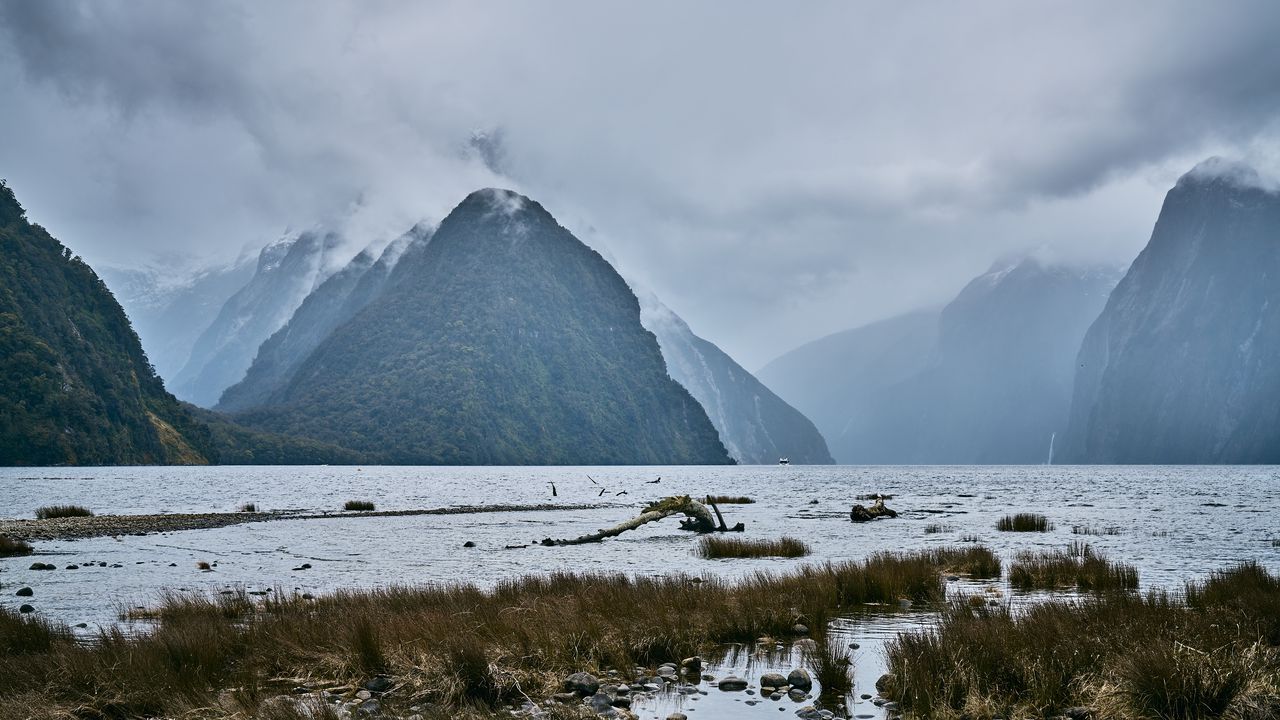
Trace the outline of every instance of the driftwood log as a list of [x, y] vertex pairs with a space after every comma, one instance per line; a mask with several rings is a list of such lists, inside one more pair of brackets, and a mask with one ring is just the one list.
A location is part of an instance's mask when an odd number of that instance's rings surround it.
[[[721, 518], [718, 524], [710, 509], [704, 504], [693, 499], [687, 495], [669, 497], [650, 504], [636, 517], [618, 524], [613, 527], [571, 539], [558, 539], [546, 538], [540, 542], [545, 546], [558, 546], [583, 544], [600, 542], [609, 537], [614, 537], [648, 523], [653, 522], [675, 515], [683, 514], [687, 517], [681, 524], [681, 528], [703, 533], [729, 530]], [[740, 522], [731, 530], [740, 531], [744, 528]], [[716, 509], [717, 517], [720, 512]]]
[[851, 510], [850, 517], [853, 522], [864, 522], [873, 520], [883, 517], [893, 518], [897, 516], [897, 512], [886, 507], [884, 501], [884, 497], [876, 498], [875, 503], [869, 508], [859, 504], [854, 505]]

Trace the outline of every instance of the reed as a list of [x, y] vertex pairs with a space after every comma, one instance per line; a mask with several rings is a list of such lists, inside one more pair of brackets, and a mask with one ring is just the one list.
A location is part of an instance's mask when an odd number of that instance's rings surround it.
[[257, 599], [241, 591], [226, 595], [171, 592], [149, 611], [128, 613], [150, 624], [150, 632], [106, 630], [90, 643], [78, 642], [67, 633], [0, 608], [0, 717], [27, 717], [35, 706], [52, 716], [113, 717], [202, 716], [223, 690], [234, 689], [244, 717], [254, 716], [264, 699], [290, 692], [292, 678], [307, 678], [309, 683], [359, 684], [378, 671], [394, 675], [398, 691], [382, 699], [388, 713], [412, 714], [396, 702], [436, 704], [443, 717], [464, 717], [470, 709], [551, 696], [569, 672], [646, 667], [708, 652], [727, 642], [749, 642], [763, 636], [790, 637], [797, 622], [811, 626], [818, 635], [832, 612], [871, 603], [940, 603], [946, 595], [940, 564], [958, 558], [933, 550], [929, 553], [882, 553], [860, 562], [816, 564], [783, 574], [760, 573], [738, 580], [560, 573], [505, 580], [489, 591], [466, 585], [344, 590], [315, 600], [279, 591]]
[[925, 534], [939, 534], [954, 531], [953, 527], [948, 525], [937, 523], [932, 523], [925, 526], [924, 531]]
[[1012, 532], [1044, 532], [1054, 529], [1053, 524], [1043, 515], [1032, 513], [1019, 513], [1014, 515], [1002, 517], [997, 523], [997, 530]]
[[749, 497], [741, 496], [710, 495], [706, 497], [707, 504], [754, 504], [755, 500]]
[[344, 510], [349, 511], [375, 511], [375, 505], [372, 501], [358, 500], [349, 500], [344, 503]]
[[1066, 551], [1030, 552], [1019, 553], [1010, 568], [1009, 581], [1012, 587], [1023, 590], [1071, 587], [1088, 592], [1103, 592], [1133, 590], [1138, 587], [1139, 577], [1136, 568], [1128, 564], [1112, 562], [1103, 554], [1082, 543], [1072, 543]]
[[699, 555], [704, 558], [713, 559], [733, 558], [800, 557], [808, 555], [811, 551], [808, 545], [794, 538], [784, 537], [776, 540], [770, 539], [746, 539], [713, 535], [702, 537], [697, 549]]
[[38, 508], [35, 512], [36, 518], [42, 520], [62, 518], [83, 517], [90, 517], [95, 516], [93, 512], [87, 508], [81, 506], [67, 504], [69, 505], [59, 505], [45, 506]]
[[238, 509], [239, 512], [248, 513], [253, 513], [257, 512], [257, 507], [255, 503], [249, 502], [241, 505]]
[[1280, 708], [1280, 649], [1270, 633], [1280, 631], [1280, 580], [1257, 565], [1242, 565], [1188, 586], [1183, 595], [1112, 593], [1071, 601], [1051, 600], [1020, 611], [956, 603], [946, 610], [934, 630], [902, 634], [887, 646], [890, 674], [882, 691], [918, 717], [1049, 717], [1072, 707], [1090, 707], [1094, 716], [1127, 720], [1154, 718], [1267, 717]]
[[29, 555], [33, 553], [33, 549], [31, 545], [25, 541], [19, 538], [12, 538], [6, 535], [0, 535], [0, 557], [9, 557]]

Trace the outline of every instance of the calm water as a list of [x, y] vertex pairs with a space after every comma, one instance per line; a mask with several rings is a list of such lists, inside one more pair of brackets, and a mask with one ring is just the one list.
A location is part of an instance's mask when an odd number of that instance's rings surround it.
[[[69, 502], [88, 506], [100, 514], [230, 511], [249, 501], [262, 510], [334, 511], [349, 499], [370, 499], [382, 510], [494, 504], [605, 503], [599, 510], [274, 521], [218, 529], [37, 544], [38, 560], [81, 567], [80, 571], [29, 572], [30, 558], [0, 560], [0, 603], [17, 608], [23, 599], [12, 595], [17, 586], [32, 585], [38, 612], [71, 623], [89, 623], [88, 631], [114, 621], [120, 607], [151, 604], [162, 589], [217, 590], [240, 587], [319, 593], [342, 587], [465, 581], [486, 585], [506, 576], [559, 570], [736, 576], [764, 569], [782, 570], [816, 560], [861, 558], [873, 552], [953, 544], [972, 534], [1007, 560], [1023, 549], [1060, 547], [1083, 538], [1115, 559], [1138, 566], [1143, 587], [1171, 587], [1241, 560], [1255, 559], [1280, 572], [1280, 476], [1278, 467], [786, 467], [500, 468], [296, 467], [0, 469], [0, 517], [30, 517], [38, 505]], [[747, 537], [797, 536], [812, 545], [813, 556], [797, 560], [704, 560], [694, 556], [695, 536], [679, 531], [674, 517], [597, 545], [545, 548], [532, 544], [545, 537], [573, 537], [630, 518], [647, 500], [681, 493], [748, 495], [757, 503], [722, 507], [729, 523], [745, 522]], [[911, 612], [840, 620], [842, 639], [862, 645], [855, 655], [856, 694], [867, 691], [883, 669], [882, 642], [902, 629], [929, 623], [929, 613]], [[735, 717], [796, 708], [789, 700], [744, 704], [760, 698], [708, 689], [707, 696], [667, 697], [638, 708], [645, 717], [696, 708], [698, 717]], [[856, 495], [874, 492], [890, 493], [901, 518], [854, 526], [847, 517]], [[796, 666], [793, 658], [743, 650], [713, 672], [759, 673]], [[1049, 533], [999, 533], [993, 528], [999, 516], [1018, 511], [1043, 512], [1057, 527]], [[1074, 524], [1112, 533], [1079, 538], [1071, 532]], [[875, 708], [861, 702], [850, 712], [879, 717]], [[197, 561], [217, 562], [215, 573], [197, 571]], [[292, 570], [305, 561], [312, 569]], [[943, 532], [926, 533], [936, 523]]]

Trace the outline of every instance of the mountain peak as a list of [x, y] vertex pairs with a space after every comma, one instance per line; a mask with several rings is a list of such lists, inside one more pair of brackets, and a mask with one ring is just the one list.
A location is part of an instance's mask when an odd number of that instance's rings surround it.
[[1212, 156], [1200, 162], [1178, 179], [1177, 187], [1185, 187], [1193, 185], [1217, 185], [1232, 186], [1244, 189], [1259, 189], [1270, 192], [1277, 191], [1275, 183], [1264, 180], [1257, 170], [1246, 162], [1216, 156]]
[[490, 211], [510, 217], [521, 213], [529, 207], [538, 205], [527, 197], [509, 189], [489, 187], [477, 190], [468, 195], [459, 207], [478, 205]]

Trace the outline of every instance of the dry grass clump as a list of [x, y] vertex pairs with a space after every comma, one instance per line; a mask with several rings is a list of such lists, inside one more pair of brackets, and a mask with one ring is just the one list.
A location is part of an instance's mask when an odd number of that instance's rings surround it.
[[807, 556], [811, 551], [808, 545], [798, 539], [787, 537], [776, 539], [747, 539], [714, 535], [703, 536], [696, 550], [701, 557], [710, 559], [739, 558], [787, 557], [791, 558]]
[[749, 497], [742, 496], [708, 495], [705, 500], [709, 504], [754, 504], [755, 500]]
[[1008, 608], [972, 607], [957, 603], [944, 612], [936, 630], [901, 635], [887, 646], [891, 678], [883, 691], [919, 717], [1048, 717], [1071, 707], [1091, 707], [1094, 716], [1127, 720], [1142, 718], [1267, 718], [1280, 711], [1280, 646], [1280, 585], [1280, 580], [1256, 565], [1243, 565], [1189, 586], [1183, 598], [1162, 594], [1113, 593], [1075, 601], [1048, 601], [1012, 614]]
[[0, 535], [0, 557], [9, 557], [29, 555], [33, 553], [33, 547], [23, 540], [18, 538], [12, 538], [6, 535]]
[[375, 511], [375, 505], [372, 501], [356, 500], [349, 500], [344, 503], [344, 510], [349, 511]]
[[1019, 553], [1010, 568], [1009, 581], [1012, 587], [1023, 590], [1073, 587], [1085, 592], [1098, 592], [1132, 590], [1138, 588], [1139, 580], [1137, 569], [1132, 565], [1111, 562], [1103, 553], [1093, 550], [1088, 544], [1074, 543], [1067, 549], [1037, 553], [1031, 552]]
[[45, 506], [38, 508], [35, 512], [36, 518], [41, 520], [61, 518], [82, 517], [90, 517], [95, 516], [93, 512], [87, 508], [80, 506], [67, 504], [69, 505], [59, 505]]
[[1117, 526], [1104, 526], [1100, 527], [1088, 525], [1072, 525], [1072, 533], [1076, 535], [1102, 535], [1111, 536], [1123, 534], [1124, 528]]
[[1014, 515], [1002, 517], [997, 523], [997, 530], [1001, 531], [1022, 532], [1044, 532], [1054, 529], [1053, 524], [1043, 515], [1032, 513], [1019, 513]]
[[853, 679], [852, 675], [853, 661], [850, 651], [841, 642], [830, 642], [830, 638], [824, 635], [816, 640], [814, 644], [805, 648], [802, 653], [802, 662], [809, 668], [819, 685], [823, 698], [842, 699], [853, 691]]
[[248, 513], [253, 513], [257, 512], [257, 508], [256, 504], [252, 502], [248, 502], [241, 505], [238, 509], [239, 512]]
[[930, 562], [945, 572], [967, 575], [976, 579], [999, 578], [1002, 571], [1002, 565], [998, 556], [984, 546], [956, 548], [955, 547], [939, 548], [922, 551], [922, 555], [928, 558]]
[[173, 592], [148, 614], [151, 632], [104, 631], [93, 643], [79, 643], [63, 632], [0, 608], [0, 717], [24, 717], [27, 708], [38, 706], [83, 717], [205, 717], [223, 689], [234, 688], [241, 716], [250, 717], [264, 699], [287, 693], [294, 684], [359, 683], [382, 671], [396, 677], [397, 692], [382, 699], [387, 712], [400, 712], [397, 702], [432, 703], [454, 718], [467, 708], [550, 696], [569, 672], [653, 665], [711, 651], [721, 643], [752, 641], [761, 636], [789, 637], [798, 622], [821, 634], [832, 611], [868, 603], [941, 602], [946, 593], [936, 553], [883, 554], [859, 562], [813, 565], [785, 574], [761, 573], [736, 581], [559, 573], [504, 581], [489, 592], [467, 585], [344, 591], [314, 600], [279, 592], [255, 600], [242, 591], [223, 596]]

